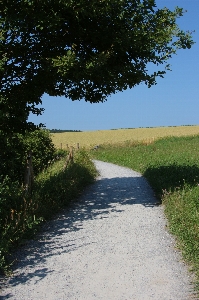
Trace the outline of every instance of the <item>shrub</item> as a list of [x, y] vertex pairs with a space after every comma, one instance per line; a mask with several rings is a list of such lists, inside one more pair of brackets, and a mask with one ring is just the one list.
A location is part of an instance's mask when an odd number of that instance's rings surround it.
[[27, 132], [24, 134], [15, 133], [11, 135], [7, 135], [0, 131], [0, 139], [1, 143], [0, 148], [0, 168], [1, 172], [0, 177], [0, 232], [1, 236], [0, 249], [0, 266], [5, 263], [4, 258], [11, 246], [17, 242], [24, 234], [29, 225], [32, 224], [30, 218], [34, 217], [34, 212], [35, 208], [32, 201], [29, 196], [25, 196], [23, 188], [24, 175], [27, 153], [31, 150], [33, 154], [34, 173], [36, 175], [44, 168], [48, 165], [48, 161], [53, 159], [56, 152], [48, 131], [39, 129], [32, 132]]
[[39, 129], [32, 132], [26, 134], [23, 141], [24, 143], [24, 150], [25, 148], [26, 155], [31, 151], [32, 153], [34, 174], [36, 175], [41, 171], [47, 166], [48, 166], [48, 162], [52, 160], [55, 156], [56, 151], [55, 150], [54, 144], [53, 144], [50, 136], [50, 132], [48, 130], [40, 129]]
[[21, 134], [14, 134], [10, 136], [5, 136], [1, 131], [0, 133], [0, 138], [1, 142], [0, 151], [0, 161], [1, 179], [8, 177], [12, 180], [22, 182], [23, 178], [24, 168], [24, 162], [25, 150], [24, 146], [23, 137]]
[[3, 135], [0, 131], [1, 146], [0, 151], [0, 164], [1, 174], [3, 178], [7, 176], [12, 180], [17, 181], [21, 184], [23, 182], [24, 174], [24, 168], [26, 161], [27, 156], [30, 151], [32, 152], [33, 158], [34, 171], [35, 175], [39, 173], [42, 169], [48, 165], [48, 161], [53, 159], [55, 156], [55, 148], [52, 142], [49, 131], [41, 129], [38, 129], [32, 132], [27, 132], [24, 134], [15, 134], [8, 136]]

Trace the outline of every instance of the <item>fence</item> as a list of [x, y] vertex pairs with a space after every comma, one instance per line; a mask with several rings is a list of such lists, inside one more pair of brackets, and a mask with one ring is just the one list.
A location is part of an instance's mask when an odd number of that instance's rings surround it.
[[[25, 170], [24, 179], [24, 187], [25, 193], [31, 193], [33, 184], [34, 182], [34, 176], [32, 158], [32, 152], [29, 152], [27, 157]], [[71, 146], [69, 148], [67, 143], [66, 148], [69, 149], [69, 153], [66, 159], [66, 161], [64, 165], [63, 170], [65, 170], [69, 163], [72, 162], [73, 164], [74, 152], [74, 148], [75, 147]], [[80, 147], [79, 148], [79, 143], [77, 143], [77, 149], [76, 147], [77, 151]], [[61, 150], [62, 148], [62, 142], [61, 144]]]
[[70, 162], [73, 162], [74, 150], [72, 146], [71, 145], [69, 153], [67, 157], [66, 162], [64, 165], [64, 168], [63, 169], [65, 170], [67, 166]]
[[[76, 145], [76, 146], [77, 151], [80, 147], [80, 144], [78, 142]], [[60, 145], [60, 149], [63, 149], [63, 144], [61, 143]], [[68, 144], [66, 144], [66, 148], [68, 151], [69, 147]], [[72, 147], [74, 146], [70, 146], [70, 148]]]
[[33, 166], [32, 161], [32, 152], [29, 152], [29, 153], [27, 157], [25, 172], [24, 177], [24, 189], [27, 194], [28, 191], [31, 192], [34, 180]]

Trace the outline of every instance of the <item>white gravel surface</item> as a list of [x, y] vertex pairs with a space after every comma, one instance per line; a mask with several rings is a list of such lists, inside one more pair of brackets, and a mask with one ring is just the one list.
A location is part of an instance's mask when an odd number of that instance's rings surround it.
[[147, 299], [164, 300], [173, 300], [198, 299], [194, 295], [191, 276], [182, 260], [180, 253], [175, 248], [174, 238], [165, 229], [166, 222], [163, 212], [163, 206], [156, 206], [156, 200], [151, 189], [144, 178], [140, 174], [129, 169], [98, 161], [94, 161], [100, 174], [95, 184], [88, 188], [80, 199], [69, 209], [63, 210], [56, 218], [45, 225], [43, 231], [38, 235], [37, 239], [30, 242], [16, 253], [18, 261], [14, 269], [13, 275], [8, 281], [4, 283], [4, 287], [1, 291], [1, 299], [29, 300], [42, 299], [64, 300], [69, 299], [87, 299], [142, 300]]

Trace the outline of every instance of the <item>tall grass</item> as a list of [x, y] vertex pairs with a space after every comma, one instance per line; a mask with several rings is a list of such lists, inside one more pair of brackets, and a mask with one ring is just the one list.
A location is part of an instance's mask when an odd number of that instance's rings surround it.
[[[24, 240], [28, 239], [34, 235], [44, 221], [50, 218], [63, 207], [65, 207], [83, 191], [87, 185], [93, 182], [96, 175], [96, 170], [87, 152], [80, 150], [75, 153], [74, 162], [69, 164], [66, 169], [63, 168], [66, 158], [63, 158], [41, 172], [35, 179], [34, 187], [31, 195], [25, 195], [20, 186], [13, 185], [13, 192], [11, 196], [12, 200], [12, 208], [10, 212], [6, 214], [4, 219], [0, 220], [2, 225], [0, 229], [1, 236], [0, 245], [0, 271], [4, 273], [8, 270], [9, 255], [14, 248], [24, 243]], [[3, 187], [0, 192], [0, 197], [3, 192]], [[2, 205], [0, 209], [4, 208]]]
[[186, 260], [192, 267], [196, 275], [196, 286], [199, 290], [199, 136], [192, 136], [188, 137], [173, 137], [160, 139], [151, 144], [137, 143], [125, 143], [118, 145], [101, 146], [98, 150], [92, 152], [94, 158], [114, 163], [131, 168], [143, 174], [150, 184], [160, 202], [165, 205], [165, 213], [168, 219], [170, 231], [176, 236], [178, 245], [181, 250], [183, 255]]

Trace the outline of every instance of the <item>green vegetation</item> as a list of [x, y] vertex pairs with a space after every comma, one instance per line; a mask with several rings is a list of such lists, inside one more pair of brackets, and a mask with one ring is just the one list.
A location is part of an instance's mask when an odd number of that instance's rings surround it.
[[134, 143], [128, 142], [118, 145], [101, 146], [98, 150], [92, 152], [95, 158], [131, 168], [143, 174], [150, 184], [160, 202], [165, 205], [165, 213], [168, 219], [170, 231], [177, 237], [178, 245], [181, 250], [183, 255], [186, 260], [192, 267], [196, 274], [197, 280], [196, 285], [199, 289], [199, 156], [198, 152], [199, 146], [199, 135], [195, 136], [183, 137], [170, 137], [157, 140], [153, 143], [148, 144], [141, 142]]
[[70, 132], [83, 132], [80, 130], [66, 130], [56, 129], [52, 129], [51, 128], [50, 133], [57, 133]]
[[[87, 153], [83, 149], [76, 152], [74, 158], [74, 162], [69, 163], [64, 170], [64, 165], [66, 161], [67, 151], [55, 149], [50, 138], [50, 132], [43, 130], [35, 130], [37, 131], [26, 133], [25, 135], [19, 134], [14, 135], [10, 139], [6, 138], [0, 152], [0, 164], [1, 168], [0, 185], [0, 272], [5, 273], [9, 267], [9, 255], [13, 249], [32, 236], [40, 228], [37, 226], [50, 217], [62, 207], [66, 206], [73, 199], [78, 196], [85, 186], [92, 182], [96, 175], [96, 171]], [[27, 154], [31, 149], [33, 156], [33, 163], [35, 178], [32, 192], [26, 193], [23, 187], [23, 179]]]
[[24, 171], [27, 156], [30, 151], [32, 152], [35, 176], [40, 171], [47, 165], [48, 161], [53, 159], [56, 155], [56, 151], [49, 132], [50, 131], [37, 129], [31, 132], [26, 132], [23, 134], [18, 133], [7, 136], [2, 132], [0, 130], [0, 138], [1, 142], [0, 153], [0, 165], [1, 175], [3, 179], [7, 176], [13, 181], [17, 181], [21, 184], [23, 183]]
[[59, 211], [59, 209], [65, 206], [70, 203], [70, 200], [74, 200], [84, 189], [87, 185], [93, 182], [97, 174], [96, 170], [94, 166], [87, 153], [83, 150], [80, 150], [75, 153], [74, 162], [69, 164], [65, 170], [63, 170], [64, 164], [66, 159], [64, 158], [60, 160], [43, 172], [39, 174], [36, 180], [33, 197], [38, 205], [37, 212], [37, 216], [45, 219], [49, 219], [54, 213]]

